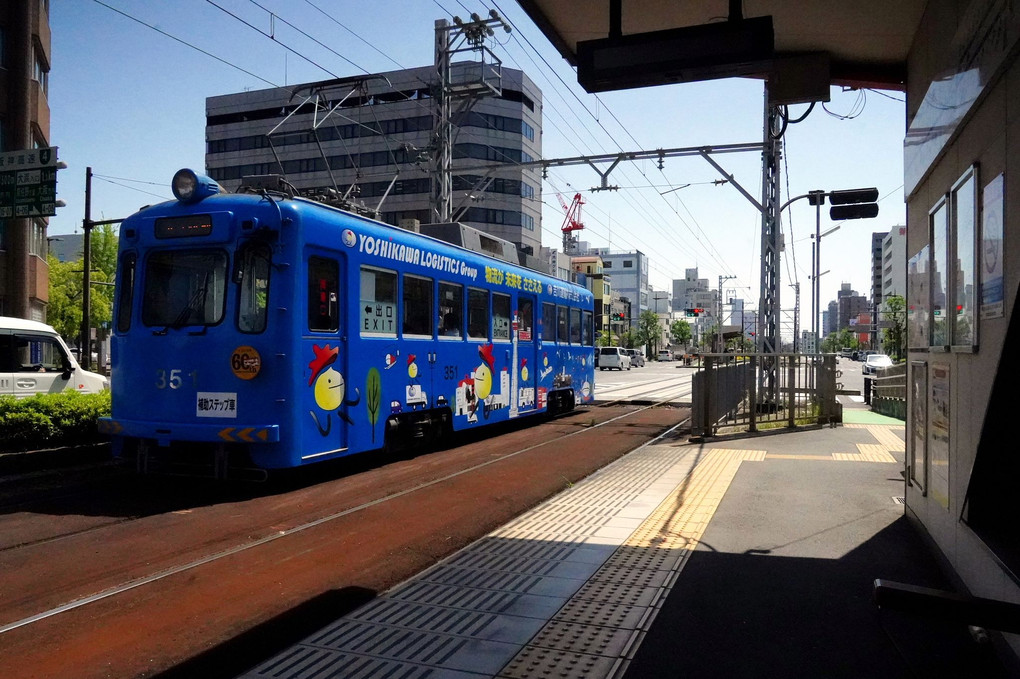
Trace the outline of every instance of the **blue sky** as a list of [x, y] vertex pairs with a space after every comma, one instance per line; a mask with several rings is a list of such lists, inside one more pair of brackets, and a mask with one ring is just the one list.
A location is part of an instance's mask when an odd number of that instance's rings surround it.
[[[498, 33], [491, 47], [505, 66], [524, 70], [544, 93], [543, 157], [552, 158], [641, 150], [761, 142], [764, 86], [758, 80], [734, 79], [589, 95], [576, 83], [576, 75], [512, 0], [384, 0], [376, 3], [298, 0], [51, 0], [52, 61], [49, 86], [51, 141], [68, 167], [58, 175], [58, 197], [67, 204], [50, 223], [50, 236], [81, 231], [85, 170], [93, 168], [92, 219], [122, 218], [142, 206], [170, 199], [169, 180], [179, 167], [204, 168], [205, 97], [427, 64], [433, 62], [434, 20], [496, 9], [515, 27], [511, 34]], [[552, 169], [543, 187], [543, 245], [559, 247], [563, 214], [554, 193], [562, 193], [567, 203], [578, 190], [584, 197], [582, 241], [619, 250], [640, 249], [651, 258], [650, 283], [661, 291], [692, 266], [715, 287], [719, 275], [737, 277], [723, 287], [756, 309], [759, 293], [760, 218], [756, 209], [731, 186], [712, 184], [722, 176], [702, 158], [669, 158], [661, 171], [654, 161], [620, 164], [609, 177], [620, 191], [589, 193], [600, 180], [590, 167]], [[904, 108], [902, 92], [843, 92], [833, 88], [831, 101], [785, 132], [781, 200], [811, 191], [877, 186], [881, 197], [879, 218], [847, 222], [822, 240], [822, 300], [826, 304], [844, 281], [863, 294], [870, 294], [870, 235], [904, 223], [902, 151]], [[808, 236], [815, 231], [815, 210], [801, 199], [782, 215], [787, 250], [781, 257], [782, 309], [793, 310], [792, 282], [801, 282], [802, 328], [809, 324], [811, 250]], [[717, 161], [753, 196], [760, 196], [761, 159], [756, 152], [716, 156]], [[823, 209], [822, 232], [834, 226]], [[799, 116], [807, 107], [791, 108], [791, 117]], [[263, 36], [241, 20], [276, 37]]]

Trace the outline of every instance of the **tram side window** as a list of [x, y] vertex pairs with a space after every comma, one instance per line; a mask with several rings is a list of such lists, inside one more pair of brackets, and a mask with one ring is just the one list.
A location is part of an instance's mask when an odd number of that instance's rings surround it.
[[487, 325], [488, 327], [489, 310], [488, 293], [484, 290], [473, 288], [469, 288], [468, 293], [468, 336], [472, 339], [479, 339], [484, 340], [488, 338]]
[[533, 325], [534, 303], [531, 299], [518, 298], [518, 341], [527, 342], [533, 341], [533, 334], [532, 336]]
[[593, 346], [593, 312], [589, 311], [583, 311], [582, 316], [582, 346]]
[[441, 336], [461, 337], [463, 326], [462, 318], [463, 308], [463, 287], [452, 283], [439, 282], [439, 316], [441, 324]]
[[117, 322], [116, 327], [118, 332], [127, 332], [131, 327], [133, 298], [137, 257], [135, 253], [129, 253], [122, 258], [120, 269], [120, 295], [117, 301]]
[[235, 275], [239, 288], [237, 326], [242, 333], [260, 333], [265, 330], [267, 321], [271, 251], [266, 243], [247, 243], [238, 251]]
[[433, 311], [432, 294], [433, 284], [432, 279], [407, 274], [403, 275], [403, 326], [402, 331], [404, 335], [433, 336]]
[[396, 337], [397, 302], [397, 272], [362, 266], [360, 274], [360, 284], [361, 334], [366, 335]]
[[568, 339], [568, 311], [567, 307], [561, 306], [557, 306], [557, 323], [556, 338], [558, 342], [567, 343]]
[[308, 267], [308, 321], [309, 331], [332, 332], [339, 330], [339, 269], [337, 261], [318, 257], [310, 257]]
[[493, 293], [492, 300], [492, 339], [510, 341], [510, 324], [511, 300], [509, 295], [498, 293]]
[[544, 342], [552, 342], [556, 340], [556, 308], [554, 304], [548, 303], [542, 303], [542, 330]]
[[570, 324], [570, 344], [581, 344], [581, 310], [576, 308], [569, 308]]

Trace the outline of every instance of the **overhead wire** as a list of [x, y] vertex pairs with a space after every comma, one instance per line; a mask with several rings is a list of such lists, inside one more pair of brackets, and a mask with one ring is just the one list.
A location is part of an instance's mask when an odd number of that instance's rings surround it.
[[[214, 59], [261, 81], [273, 87], [280, 88], [281, 86], [271, 81], [211, 53], [187, 41], [172, 35], [148, 23], [126, 13], [99, 0], [94, 1], [110, 10], [122, 15], [144, 26], [206, 55]], [[284, 43], [278, 39], [273, 34], [269, 34], [222, 7], [211, 0], [207, 0], [208, 3], [268, 38], [272, 40], [294, 54], [327, 73], [335, 77], [339, 77], [327, 68], [304, 55], [296, 49]], [[322, 43], [290, 22], [271, 11], [253, 0], [249, 0], [255, 5], [272, 16], [278, 18], [284, 23], [314, 42], [327, 49], [335, 55], [355, 67], [367, 72], [367, 70], [338, 52], [327, 47]], [[360, 39], [360, 36], [345, 25], [334, 18], [309, 0], [305, 0], [305, 2], [341, 27], [350, 32]], [[565, 85], [562, 79], [548, 63], [548, 62], [534, 46], [527, 40], [526, 36], [522, 36], [532, 49], [542, 60], [553, 74]], [[577, 94], [571, 91], [572, 96], [579, 101], [588, 113], [597, 119], [593, 113], [581, 102]], [[599, 124], [609, 137], [619, 146], [614, 137], [604, 125]], [[400, 64], [384, 53], [376, 49], [394, 63], [403, 68]], [[435, 3], [445, 12], [450, 13], [438, 2]], [[605, 107], [608, 112], [615, 117], [609, 109]], [[679, 214], [674, 210], [678, 217], [683, 221]], [[420, 101], [417, 105], [424, 106]], [[642, 174], [647, 180], [647, 175]], [[626, 231], [622, 227], [620, 231]], [[371, 44], [366, 41], [362, 39], [367, 44]], [[382, 135], [388, 138], [389, 135]], [[283, 89], [289, 89], [284, 86]], [[630, 135], [632, 139], [634, 135]]]
[[[530, 49], [538, 55], [548, 70], [554, 74], [561, 84], [599, 125], [611, 140], [623, 152], [623, 147], [619, 142], [600, 120], [567, 84], [559, 74], [518, 28], [513, 23], [508, 17], [508, 20], [515, 29], [515, 34], [520, 34]], [[687, 207], [685, 202], [681, 198], [680, 202], [691, 216], [701, 233], [700, 238], [676, 210], [667, 204], [684, 226], [697, 238], [699, 243], [704, 247], [707, 243], [706, 252], [722, 270], [728, 269], [721, 256], [709, 237], [705, 233]], [[596, 101], [608, 112], [633, 141], [637, 146], [641, 145], [605, 104], [596, 97]], [[493, 5], [502, 13], [503, 11], [499, 4], [493, 0]], [[638, 171], [647, 179], [647, 175], [642, 171]], [[656, 225], [653, 219], [650, 224]]]
[[[536, 63], [530, 53], [534, 52], [542, 61], [545, 65], [547, 70], [551, 72], [561, 84], [574, 97], [589, 114], [594, 116], [588, 108], [566, 84], [556, 71], [551, 66], [541, 53], [537, 50], [533, 46], [526, 36], [522, 35], [526, 43], [527, 43], [531, 50], [530, 52], [518, 41], [518, 45], [529, 59], [530, 59], [541, 72], [541, 67]], [[657, 221], [656, 216], [653, 216], [642, 208], [633, 203], [629, 197], [625, 197], [625, 201], [629, 203], [636, 213], [640, 214], [644, 214], [650, 225], [657, 226]], [[674, 244], [682, 251], [686, 250], [682, 243], [676, 241], [676, 237], [672, 234], [668, 232], [663, 232], [663, 235], [669, 240], [674, 241]], [[585, 146], [584, 150], [579, 149], [581, 155], [592, 154], [592, 150], [591, 147], [587, 146], [587, 143], [582, 141]], [[561, 89], [554, 86], [551, 90], [552, 92], [556, 92], [561, 99], [565, 99], [561, 93]], [[575, 116], [582, 124], [582, 129], [588, 129], [583, 124], [579, 117], [575, 112]], [[612, 135], [602, 125], [602, 127], [610, 137], [612, 140]], [[520, 31], [515, 29], [515, 33], [511, 34], [512, 38]], [[545, 102], [547, 107], [551, 105], [548, 99]], [[613, 142], [619, 147], [619, 143], [613, 138]], [[514, 25], [511, 19], [507, 19], [511, 24], [513, 27]], [[502, 11], [497, 4], [496, 3], [497, 10]], [[661, 219], [661, 215], [657, 215], [659, 221]], [[622, 170], [621, 168], [621, 173], [626, 174]], [[555, 111], [555, 106], [551, 108]]]
[[92, 1], [126, 18], [150, 29], [222, 63], [243, 73], [267, 84], [275, 88], [282, 87], [275, 83], [245, 69], [212, 53], [167, 32], [157, 27], [127, 13], [100, 0], [94, 0]]

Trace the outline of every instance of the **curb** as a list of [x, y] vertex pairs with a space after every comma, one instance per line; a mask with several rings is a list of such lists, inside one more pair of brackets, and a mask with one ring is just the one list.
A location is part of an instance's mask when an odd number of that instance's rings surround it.
[[20, 452], [0, 453], [0, 474], [13, 474], [67, 467], [83, 464], [104, 462], [112, 458], [112, 450], [109, 441], [100, 443]]

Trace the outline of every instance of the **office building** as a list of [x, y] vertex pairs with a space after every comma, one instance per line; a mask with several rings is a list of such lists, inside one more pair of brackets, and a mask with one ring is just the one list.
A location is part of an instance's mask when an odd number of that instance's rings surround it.
[[[283, 88], [272, 88], [211, 97], [206, 100], [207, 173], [230, 191], [247, 175], [282, 174], [297, 189], [333, 190], [380, 212], [380, 219], [394, 225], [412, 219], [423, 225], [436, 222], [431, 206], [436, 107], [432, 95], [435, 68], [429, 66]], [[499, 171], [489, 183], [480, 167], [499, 163], [509, 168], [541, 157], [541, 92], [522, 71], [503, 68], [500, 95], [479, 97], [468, 110], [454, 117], [452, 218], [457, 221], [516, 244], [522, 251], [539, 256], [541, 248], [541, 177], [537, 169]]]
[[881, 299], [883, 303], [890, 296], [897, 295], [905, 298], [907, 286], [906, 275], [906, 234], [907, 230], [905, 226], [894, 226], [882, 241], [882, 276]]
[[602, 258], [603, 271], [612, 281], [612, 295], [618, 294], [629, 301], [626, 319], [631, 327], [637, 328], [642, 311], [650, 309], [651, 300], [648, 279], [648, 258], [641, 251], [619, 252], [612, 252], [607, 248], [595, 248], [582, 253], [586, 255], [598, 255]]

